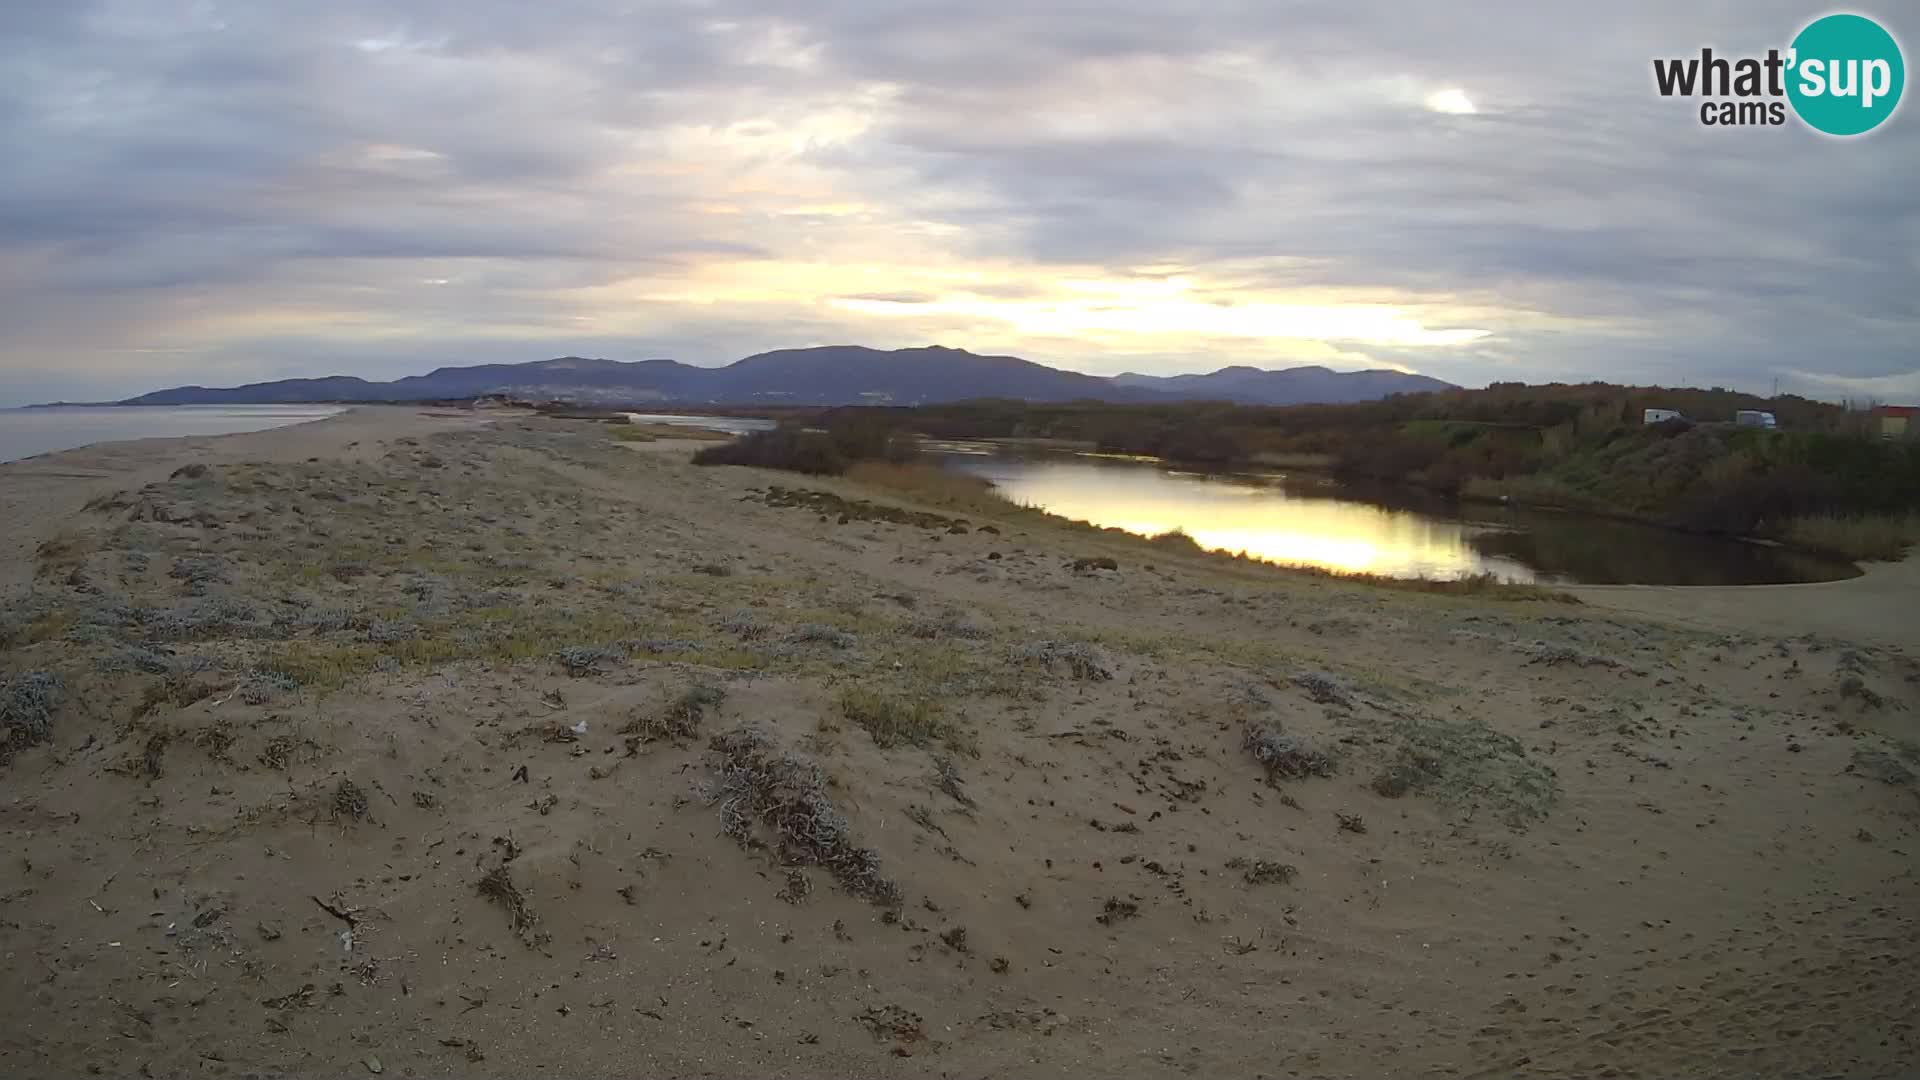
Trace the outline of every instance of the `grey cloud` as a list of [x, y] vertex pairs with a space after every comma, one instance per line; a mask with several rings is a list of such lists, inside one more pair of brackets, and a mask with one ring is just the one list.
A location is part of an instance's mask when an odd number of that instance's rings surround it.
[[[576, 314], [563, 293], [709, 257], [810, 259], [832, 218], [769, 228], [757, 213], [720, 218], [699, 211], [733, 175], [678, 176], [673, 148], [673, 133], [751, 123], [777, 137], [812, 106], [880, 95], [865, 132], [799, 152], [841, 191], [902, 219], [952, 227], [951, 255], [1033, 268], [1175, 264], [1234, 281], [1511, 312], [1488, 342], [1448, 350], [1365, 350], [1365, 356], [1457, 379], [1672, 376], [1764, 386], [1779, 371], [1837, 379], [1900, 376], [1920, 368], [1920, 190], [1902, 180], [1920, 158], [1920, 106], [1910, 101], [1886, 131], [1845, 143], [1794, 128], [1712, 131], [1651, 89], [1653, 57], [1781, 45], [1807, 14], [1790, 3], [1632, 4], [1603, 10], [1501, 0], [1466, 16], [1444, 5], [1401, 3], [1278, 5], [1237, 0], [978, 3], [728, 0], [697, 4], [478, 0], [288, 6], [209, 0], [179, 13], [134, 0], [19, 0], [0, 6], [0, 271], [17, 261], [0, 317], [17, 330], [0, 348], [0, 370], [19, 373], [90, 363], [121, 372], [130, 342], [169, 340], [170, 297], [237, 311], [296, 299], [437, 328], [469, 315], [468, 345], [503, 359], [576, 350], [523, 338], [525, 327], [563, 326]], [[980, 334], [956, 343], [1016, 352], [988, 322], [893, 320], [789, 304], [710, 313], [648, 308], [657, 335], [605, 344], [714, 362], [815, 336], [871, 342], [939, 325]], [[180, 361], [322, 369], [356, 354], [339, 340], [290, 336], [200, 345]], [[1478, 116], [1438, 116], [1418, 108], [1419, 93], [1458, 85], [1484, 107]], [[964, 291], [1008, 300], [1036, 296], [1031, 284], [985, 282]], [[1200, 344], [1163, 366], [1204, 366], [1226, 357]], [[439, 362], [429, 343], [369, 363]], [[462, 276], [443, 293], [419, 295], [401, 281]], [[1235, 359], [1265, 362], [1254, 343]], [[875, 293], [904, 305], [929, 297]]]

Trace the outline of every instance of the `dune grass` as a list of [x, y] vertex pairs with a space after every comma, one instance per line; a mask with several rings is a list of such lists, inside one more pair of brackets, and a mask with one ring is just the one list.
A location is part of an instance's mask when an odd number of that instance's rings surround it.
[[936, 743], [956, 752], [977, 756], [978, 750], [972, 735], [942, 716], [937, 702], [921, 698], [909, 698], [883, 693], [864, 687], [850, 687], [843, 691], [837, 702], [838, 711], [844, 718], [869, 732], [876, 746], [886, 750], [900, 745], [925, 746]]
[[1894, 514], [1853, 516], [1837, 515], [1810, 515], [1790, 519], [1781, 531], [1783, 539], [1796, 546], [1822, 551], [1861, 561], [1897, 561], [1905, 555], [1908, 548], [1920, 541], [1920, 512], [1901, 515]]
[[847, 478], [866, 486], [883, 489], [929, 506], [984, 515], [1004, 516], [1021, 508], [997, 495], [991, 483], [978, 476], [924, 463], [894, 463], [871, 461], [855, 463], [847, 472]]

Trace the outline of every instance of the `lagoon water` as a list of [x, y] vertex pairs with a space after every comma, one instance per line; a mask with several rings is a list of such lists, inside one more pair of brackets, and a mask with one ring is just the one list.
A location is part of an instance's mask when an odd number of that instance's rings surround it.
[[342, 407], [321, 405], [211, 405], [203, 406], [171, 406], [67, 407], [0, 409], [0, 463], [102, 442], [144, 438], [214, 435], [263, 430], [327, 417], [342, 411]]
[[1179, 470], [1154, 461], [1059, 453], [1008, 453], [950, 444], [942, 462], [991, 480], [1005, 497], [1058, 514], [1149, 536], [1180, 529], [1208, 549], [1242, 553], [1275, 562], [1397, 577], [1453, 578], [1490, 573], [1505, 581], [1564, 584], [1738, 585], [1827, 580], [1856, 576], [1858, 569], [1847, 563], [1731, 539], [1702, 536], [1584, 516], [1422, 497], [1404, 492], [1360, 492], [1309, 474], [1290, 476], [1209, 474]]

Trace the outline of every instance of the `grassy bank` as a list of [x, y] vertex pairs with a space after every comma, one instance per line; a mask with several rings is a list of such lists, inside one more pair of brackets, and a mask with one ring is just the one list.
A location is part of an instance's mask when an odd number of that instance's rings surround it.
[[1920, 512], [1895, 515], [1848, 516], [1827, 514], [1798, 517], [1787, 522], [1780, 531], [1783, 539], [1794, 546], [1826, 552], [1857, 561], [1895, 561], [1903, 558], [1912, 546], [1920, 543]]
[[662, 439], [675, 440], [689, 440], [719, 442], [732, 440], [733, 436], [729, 433], [707, 428], [659, 423], [645, 424], [629, 422], [625, 424], [609, 425], [606, 433], [614, 440], [626, 442], [651, 442]]
[[[1275, 563], [1242, 554], [1204, 549], [1192, 537], [1179, 530], [1148, 537], [1117, 528], [1100, 526], [1010, 502], [985, 479], [922, 462], [856, 461], [844, 467], [845, 478], [869, 490], [929, 508], [1026, 527], [1069, 530], [1131, 548], [1144, 557], [1191, 557], [1243, 567], [1271, 570], [1358, 585], [1442, 595], [1472, 596], [1490, 599], [1578, 603], [1570, 594], [1549, 587], [1506, 583], [1489, 574], [1452, 579], [1402, 578]], [[751, 457], [759, 467], [782, 467], [766, 464], [770, 448], [796, 445], [764, 439], [751, 454], [713, 454], [703, 449], [708, 464], [733, 464], [713, 458]], [[814, 449], [803, 449], [791, 463], [810, 467], [818, 461]], [[811, 468], [789, 468], [793, 471], [808, 472]]]
[[[1853, 559], [1893, 559], [1916, 541], [1912, 522], [1920, 513], [1920, 442], [1884, 442], [1858, 426], [1859, 415], [1800, 399], [1761, 400], [1724, 391], [1668, 391], [1595, 385], [1580, 387], [1511, 387], [1396, 398], [1361, 405], [1260, 408], [1206, 404], [1126, 406], [978, 402], [910, 409], [832, 409], [812, 418], [815, 428], [788, 427], [702, 450], [696, 463], [749, 465], [831, 476], [862, 469], [861, 482], [898, 491], [925, 504], [976, 511], [988, 494], [963, 477], [908, 467], [915, 437], [1089, 441], [1102, 452], [1150, 455], [1178, 461], [1327, 469], [1349, 481], [1425, 488], [1442, 494], [1577, 511], [1693, 532], [1772, 539], [1798, 548]], [[1789, 429], [1764, 430], [1719, 423], [1642, 424], [1638, 409], [1663, 401], [1704, 414], [1759, 405], [1771, 407]]]
[[[1107, 453], [1138, 454], [1194, 464], [1324, 468], [1345, 479], [1587, 512], [1695, 532], [1762, 537], [1850, 557], [1884, 558], [1904, 545], [1901, 521], [1920, 510], [1920, 442], [1884, 442], [1866, 427], [1861, 414], [1798, 398], [1764, 399], [1722, 390], [1499, 384], [1485, 390], [1402, 396], [1364, 404], [1266, 407], [1195, 403], [1159, 405], [1038, 405], [991, 400], [907, 409], [837, 409], [813, 419], [825, 428], [892, 426], [932, 437], [1081, 441]], [[1734, 411], [1751, 407], [1776, 413], [1779, 431], [1735, 427]], [[1643, 409], [1677, 408], [1702, 421], [1644, 425]]]

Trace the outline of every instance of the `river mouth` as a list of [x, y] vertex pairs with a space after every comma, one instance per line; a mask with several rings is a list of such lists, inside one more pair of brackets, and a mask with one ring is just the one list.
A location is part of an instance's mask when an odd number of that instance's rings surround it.
[[1352, 488], [1308, 472], [1216, 473], [1171, 466], [1163, 462], [1076, 453], [950, 443], [928, 448], [942, 466], [983, 477], [1009, 500], [1057, 515], [1148, 536], [1179, 530], [1203, 547], [1283, 564], [1398, 578], [1454, 579], [1488, 574], [1503, 582], [1555, 585], [1756, 585], [1832, 581], [1860, 575], [1850, 562], [1760, 543], [1687, 533], [1591, 516], [1446, 499], [1407, 491]]

